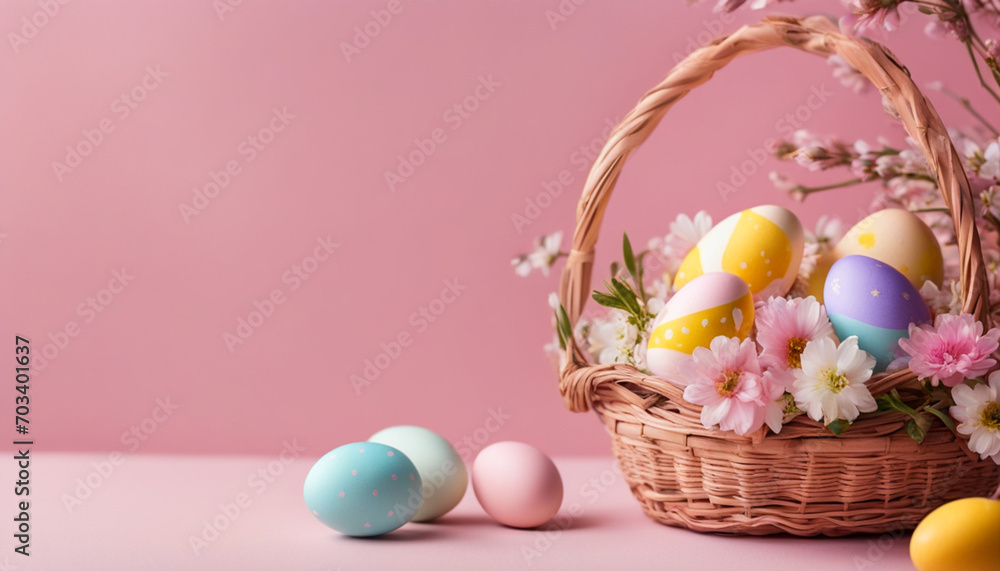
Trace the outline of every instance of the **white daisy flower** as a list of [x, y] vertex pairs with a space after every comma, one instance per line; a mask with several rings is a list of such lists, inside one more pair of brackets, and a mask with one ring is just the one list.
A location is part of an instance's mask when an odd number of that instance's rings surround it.
[[555, 261], [559, 255], [562, 242], [563, 234], [560, 230], [553, 233], [540, 237], [535, 244], [535, 250], [528, 255], [528, 259], [532, 267], [540, 269], [544, 275], [548, 275], [549, 269]]
[[641, 331], [634, 325], [628, 321], [628, 314], [618, 310], [614, 310], [604, 319], [595, 319], [592, 325], [587, 332], [587, 339], [588, 351], [598, 364], [624, 363], [642, 369], [646, 367], [645, 359], [647, 332]]
[[969, 448], [973, 451], [979, 453], [981, 459], [990, 458], [1000, 465], [1000, 372], [994, 372], [989, 377], [989, 383], [978, 383], [974, 386], [959, 384], [952, 389], [952, 396], [956, 404], [949, 409], [950, 415], [959, 422], [957, 429], [958, 433], [969, 436]]
[[511, 263], [517, 276], [527, 277], [533, 269], [539, 269], [547, 277], [550, 268], [560, 256], [563, 234], [560, 230], [538, 238], [534, 241], [534, 249], [531, 253], [512, 258]]
[[979, 170], [980, 177], [996, 179], [1000, 177], [1000, 146], [997, 141], [991, 141], [987, 146], [983, 154], [984, 161]]
[[674, 221], [669, 224], [669, 233], [666, 239], [667, 244], [681, 257], [685, 255], [710, 231], [713, 226], [712, 218], [705, 210], [697, 212], [692, 219], [684, 214], [679, 214]]
[[792, 391], [797, 406], [815, 420], [827, 424], [839, 419], [849, 421], [855, 420], [861, 412], [874, 412], [878, 406], [865, 384], [872, 375], [876, 359], [859, 348], [856, 335], [844, 340], [839, 346], [832, 340], [826, 337], [810, 341], [801, 354], [801, 369], [794, 369], [795, 378]]
[[657, 237], [649, 240], [647, 248], [654, 254], [654, 259], [660, 263], [665, 270], [671, 274], [675, 273], [683, 260], [691, 250], [712, 227], [712, 220], [706, 211], [698, 211], [693, 218], [683, 214], [678, 215], [669, 225], [669, 233], [663, 237]]
[[553, 311], [557, 311], [560, 307], [561, 303], [557, 292], [550, 292], [547, 299], [549, 306]]
[[833, 245], [837, 244], [842, 239], [844, 232], [842, 220], [824, 214], [820, 216], [814, 232], [807, 230], [805, 232], [805, 239], [807, 243], [829, 244], [831, 250]]

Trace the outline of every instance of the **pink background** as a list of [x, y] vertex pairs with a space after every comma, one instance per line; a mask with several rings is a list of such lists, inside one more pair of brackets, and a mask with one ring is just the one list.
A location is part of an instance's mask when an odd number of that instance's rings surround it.
[[[211, 2], [70, 2], [21, 46], [0, 46], [0, 201], [0, 326], [11, 357], [14, 334], [29, 336], [36, 355], [53, 355], [42, 368], [36, 357], [32, 394], [32, 437], [47, 450], [195, 453], [277, 453], [285, 440], [296, 439], [315, 455], [393, 424], [412, 423], [434, 428], [456, 443], [468, 438], [527, 441], [552, 454], [608, 454], [608, 441], [595, 417], [565, 411], [543, 345], [552, 338], [545, 295], [556, 289], [557, 276], [517, 278], [508, 263], [513, 254], [528, 250], [534, 237], [560, 228], [569, 234], [590, 148], [597, 152], [607, 124], [619, 118], [695, 44], [761, 16], [747, 11], [722, 22], [707, 3], [689, 8], [682, 2], [587, 2], [552, 27], [546, 17], [560, 2], [409, 2], [348, 62], [342, 49], [388, 2], [246, 1], [220, 19]], [[598, 262], [606, 268], [627, 228], [637, 243], [664, 233], [675, 214], [705, 208], [716, 218], [759, 203], [792, 204], [766, 180], [773, 158], [726, 202], [713, 188], [778, 130], [776, 121], [805, 104], [815, 86], [834, 94], [804, 122], [813, 131], [873, 139], [879, 132], [901, 138], [873, 92], [858, 98], [838, 84], [823, 60], [786, 49], [741, 60], [682, 103], [628, 165], [608, 212]], [[975, 91], [964, 55], [953, 42], [924, 43], [920, 17], [888, 42], [920, 84], [940, 79], [969, 94]], [[863, 190], [845, 190], [795, 207], [808, 227], [825, 211], [855, 220], [871, 196]], [[277, 288], [285, 299], [250, 337], [229, 351], [224, 336]], [[440, 128], [435, 151], [393, 193], [383, 174]], [[411, 342], [359, 396], [348, 380], [403, 333]], [[103, 122], [112, 129], [78, 167], [58, 180], [51, 164]], [[232, 160], [239, 169], [225, 189], [187, 222], [178, 210]], [[520, 233], [511, 219], [565, 170], [573, 181]], [[276, 107], [295, 116], [250, 162], [240, 143], [267, 126]], [[281, 278], [327, 238], [339, 245], [298, 288]], [[17, 33], [40, 8], [34, 1], [0, 2], [1, 30]], [[410, 316], [438, 298], [449, 279], [466, 287], [426, 329]], [[168, 74], [124, 117], [119, 97], [143, 82], [148, 65]], [[499, 83], [459, 125], [448, 109], [474, 93], [483, 77]], [[85, 307], [123, 267], [135, 279], [92, 314]], [[933, 93], [945, 120], [969, 122], [955, 103]], [[841, 7], [839, 3], [799, 2], [781, 8], [794, 14]], [[177, 406], [168, 414], [156, 411], [159, 399]]]

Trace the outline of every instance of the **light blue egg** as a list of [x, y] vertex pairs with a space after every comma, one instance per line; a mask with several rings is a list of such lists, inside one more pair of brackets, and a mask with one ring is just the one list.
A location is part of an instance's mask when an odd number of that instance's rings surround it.
[[361, 442], [344, 445], [326, 454], [315, 463], [306, 477], [304, 485], [304, 498], [309, 511], [325, 525], [349, 536], [373, 536], [393, 531], [409, 521], [420, 507], [422, 500], [422, 483], [416, 467], [403, 453], [392, 447], [372, 442]]
[[900, 339], [908, 337], [908, 329], [900, 330], [881, 328], [838, 314], [829, 314], [828, 316], [838, 337], [842, 339], [852, 336], [858, 337], [858, 347], [876, 358], [875, 373], [884, 372], [888, 366], [895, 358], [894, 353]]

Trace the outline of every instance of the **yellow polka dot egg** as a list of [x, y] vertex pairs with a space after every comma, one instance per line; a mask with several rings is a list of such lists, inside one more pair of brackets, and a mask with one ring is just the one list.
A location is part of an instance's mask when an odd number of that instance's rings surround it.
[[803, 226], [794, 213], [782, 207], [771, 205], [764, 205], [751, 208], [729, 216], [710, 230], [687, 255], [678, 270], [674, 283], [675, 289], [681, 289], [697, 277], [710, 272], [727, 272], [742, 278], [755, 298], [765, 300], [769, 297], [785, 295], [795, 282], [803, 256], [804, 240]]
[[708, 347], [712, 339], [720, 335], [745, 339], [751, 332], [754, 315], [754, 300], [747, 285], [739, 276], [722, 272], [710, 272], [696, 277], [683, 289], [670, 298], [656, 317], [647, 347], [647, 366], [653, 375], [666, 378], [674, 376], [679, 363], [690, 356], [696, 347]]

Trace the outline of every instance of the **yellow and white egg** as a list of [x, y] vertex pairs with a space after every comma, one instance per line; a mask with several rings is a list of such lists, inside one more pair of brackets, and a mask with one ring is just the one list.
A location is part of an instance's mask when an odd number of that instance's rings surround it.
[[877, 260], [892, 267], [905, 276], [918, 292], [927, 280], [941, 286], [944, 273], [943, 257], [940, 245], [933, 232], [918, 216], [904, 209], [889, 208], [874, 213], [861, 220], [847, 232], [830, 253], [817, 266], [809, 278], [809, 293], [817, 296], [817, 301], [823, 302], [822, 291], [829, 270], [833, 262], [850, 255], [863, 255]]
[[794, 213], [782, 207], [771, 205], [764, 205], [751, 208], [729, 216], [710, 230], [687, 255], [680, 266], [674, 281], [675, 288], [679, 290], [696, 278], [710, 272], [727, 272], [739, 277], [745, 282], [754, 298], [759, 299], [785, 295], [795, 282], [802, 260], [804, 244], [804, 235], [801, 223]]
[[678, 291], [664, 306], [655, 319], [647, 348], [647, 367], [653, 375], [668, 378], [675, 375], [677, 365], [692, 354], [697, 347], [708, 347], [712, 339], [720, 335], [745, 339], [751, 332], [754, 316], [754, 300], [747, 285], [739, 276], [722, 272], [709, 272], [690, 281], [690, 286]]

